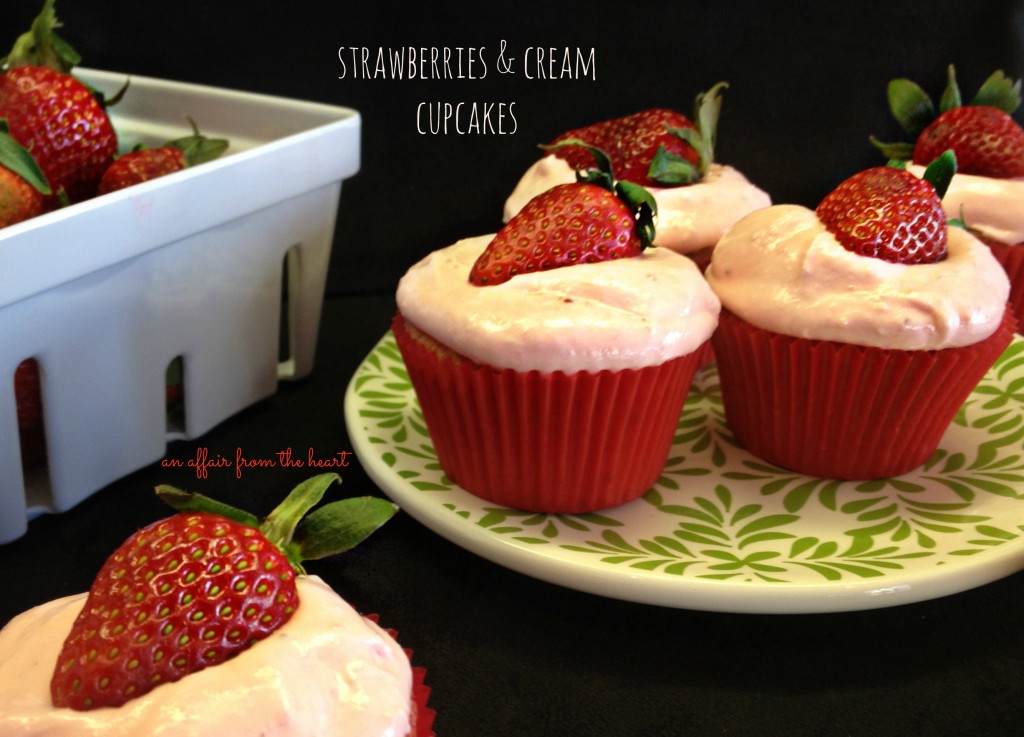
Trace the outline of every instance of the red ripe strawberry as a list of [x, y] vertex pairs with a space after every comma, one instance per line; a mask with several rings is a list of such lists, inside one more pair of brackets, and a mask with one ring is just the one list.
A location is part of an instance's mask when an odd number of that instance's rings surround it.
[[37, 216], [43, 212], [43, 195], [22, 178], [9, 169], [0, 166], [0, 228]]
[[163, 498], [184, 511], [134, 533], [103, 565], [63, 646], [50, 683], [53, 705], [80, 710], [117, 706], [159, 687], [236, 656], [283, 625], [300, 605], [295, 582], [302, 558], [314, 558], [346, 550], [367, 536], [395, 512], [394, 505], [376, 498], [347, 499], [323, 506], [302, 520], [302, 516], [319, 501], [327, 487], [339, 477], [326, 473], [302, 483], [262, 524], [247, 514], [208, 499], [163, 486], [157, 490]]
[[0, 74], [0, 116], [8, 120], [12, 136], [31, 151], [54, 191], [63, 191], [72, 202], [93, 196], [100, 178], [113, 160], [117, 150], [117, 136], [106, 111], [89, 89], [74, 77], [44, 66], [18, 66]]
[[22, 463], [26, 468], [42, 461], [46, 455], [46, 448], [44, 432], [41, 389], [38, 362], [34, 359], [26, 359], [17, 366], [14, 377], [14, 382]]
[[3, 72], [0, 76], [0, 118], [6, 118], [13, 137], [32, 152], [54, 193], [48, 204], [58, 204], [57, 194], [63, 192], [71, 202], [94, 196], [98, 181], [118, 151], [116, 133], [103, 105], [89, 88], [69, 73], [79, 57], [54, 31], [58, 24], [53, 8], [53, 0], [47, 0], [30, 30], [18, 37], [11, 51], [3, 60]]
[[[583, 263], [604, 261], [637, 256], [653, 242], [653, 216], [656, 206], [649, 193], [634, 183], [613, 181], [607, 158], [596, 148], [586, 147], [600, 167], [581, 176], [586, 180], [556, 186], [535, 197], [497, 233], [471, 268], [469, 279], [475, 286], [491, 286], [503, 283], [519, 274], [548, 270]], [[560, 145], [577, 145], [580, 143], [568, 140]]]
[[[645, 186], [677, 186], [699, 181], [713, 160], [714, 139], [721, 103], [720, 91], [727, 85], [720, 83], [707, 92], [698, 95], [695, 106], [694, 123], [683, 114], [663, 108], [655, 108], [568, 131], [558, 136], [551, 145], [570, 140], [578, 140], [606, 152], [619, 179]], [[577, 170], [591, 165], [591, 157], [582, 149], [562, 148], [555, 152]]]
[[107, 169], [100, 181], [97, 194], [104, 194], [137, 184], [185, 169], [184, 151], [170, 146], [150, 149], [142, 149], [126, 153], [115, 160]]
[[941, 205], [941, 199], [932, 183], [899, 168], [886, 166], [864, 170], [845, 180], [822, 200], [816, 209], [818, 218], [846, 249], [858, 254], [901, 264], [933, 263], [945, 259], [947, 251], [947, 220]]
[[[695, 129], [694, 124], [683, 114], [667, 109], [651, 109], [566, 132], [554, 139], [553, 144], [568, 140], [581, 140], [606, 152], [611, 159], [613, 167], [621, 179], [644, 185], [654, 184], [648, 175], [655, 154], [662, 147], [696, 165], [699, 161], [699, 156], [693, 148], [679, 137], [669, 132], [669, 128]], [[587, 168], [591, 162], [591, 157], [585, 150], [578, 148], [564, 148], [557, 155], [576, 169]]]
[[911, 143], [883, 143], [872, 137], [872, 141], [888, 159], [911, 160], [918, 165], [926, 165], [948, 149], [955, 152], [959, 172], [998, 178], [1024, 176], [1024, 130], [1010, 115], [1021, 105], [1020, 81], [1011, 81], [1000, 70], [993, 73], [982, 85], [968, 104], [963, 104], [954, 68], [951, 64], [947, 70], [947, 84], [937, 107], [920, 86], [907, 79], [893, 79], [888, 86], [889, 106], [898, 123], [915, 140]]
[[115, 160], [105, 172], [99, 184], [98, 194], [104, 194], [160, 177], [216, 158], [229, 146], [225, 139], [209, 139], [200, 135], [193, 124], [193, 135], [169, 142], [160, 147], [150, 149], [142, 148], [126, 153]]
[[9, 134], [6, 121], [0, 119], [0, 228], [31, 218], [42, 213], [44, 202], [44, 195], [50, 194], [50, 188], [32, 155]]
[[915, 143], [913, 161], [920, 165], [926, 165], [944, 151], [951, 149], [956, 153], [959, 172], [997, 178], [1024, 177], [1024, 129], [1006, 112], [990, 106], [973, 105], [954, 107], [944, 112], [922, 131]]
[[83, 709], [116, 706], [163, 683], [176, 681], [188, 674], [219, 663], [271, 633], [290, 618], [298, 603], [294, 572], [284, 555], [254, 528], [208, 513], [182, 513], [136, 532], [104, 564], [90, 590], [88, 599], [63, 647], [51, 686], [53, 705]]

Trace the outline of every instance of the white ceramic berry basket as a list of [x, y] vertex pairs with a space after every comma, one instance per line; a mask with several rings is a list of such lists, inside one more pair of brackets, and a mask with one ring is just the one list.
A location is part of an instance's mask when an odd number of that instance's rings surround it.
[[[229, 152], [215, 161], [0, 229], [0, 544], [24, 534], [28, 519], [39, 513], [64, 511], [111, 482], [163, 457], [170, 439], [197, 437], [247, 406], [276, 392], [278, 381], [299, 378], [311, 372], [342, 181], [359, 171], [360, 115], [346, 108], [133, 76], [126, 97], [110, 111], [123, 149], [140, 142], [153, 146], [189, 133], [191, 117], [204, 135], [230, 139]], [[48, 459], [43, 468], [22, 469], [13, 378], [18, 363], [35, 357], [40, 367]], [[184, 411], [180, 426], [168, 424], [165, 394], [165, 371], [175, 358], [183, 361]], [[119, 90], [129, 76], [96, 70], [76, 70], [84, 80], [110, 95]]]

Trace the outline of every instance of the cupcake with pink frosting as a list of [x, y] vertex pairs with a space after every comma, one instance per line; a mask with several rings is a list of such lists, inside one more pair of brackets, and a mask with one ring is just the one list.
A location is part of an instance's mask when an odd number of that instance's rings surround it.
[[988, 246], [1006, 271], [1011, 283], [1011, 302], [1019, 325], [1024, 323], [1024, 129], [1010, 116], [1021, 106], [1020, 81], [1009, 80], [1002, 71], [993, 72], [968, 103], [962, 100], [953, 67], [949, 65], [947, 85], [937, 106], [918, 85], [907, 79], [896, 79], [889, 83], [888, 93], [890, 108], [905, 131], [915, 138], [913, 143], [877, 144], [888, 157], [907, 161], [909, 170], [921, 176], [928, 162], [947, 149], [955, 152], [959, 168], [942, 200], [948, 218], [958, 220]]
[[[658, 213], [656, 245], [689, 256], [702, 268], [706, 267], [712, 248], [727, 228], [748, 212], [771, 204], [770, 196], [750, 182], [737, 168], [713, 161], [717, 126], [725, 83], [719, 83], [706, 93], [697, 96], [693, 120], [673, 110], [655, 108], [565, 132], [554, 139], [553, 144], [572, 139], [580, 140], [608, 152], [617, 177], [645, 186], [656, 201]], [[589, 157], [578, 149], [541, 147], [549, 152], [524, 173], [505, 203], [504, 218], [506, 222], [536, 195], [556, 185], [575, 181], [575, 170], [589, 166]]]
[[302, 562], [349, 549], [394, 514], [395, 506], [371, 497], [338, 500], [309, 511], [338, 476], [324, 473], [302, 483], [264, 520], [205, 497], [162, 486], [157, 493], [180, 512], [134, 532], [106, 560], [88, 591], [45, 602], [15, 617], [0, 632], [0, 734], [27, 737], [194, 737], [201, 735], [285, 737], [435, 737], [424, 669], [411, 666], [410, 655], [374, 617], [361, 615], [320, 578], [306, 573]]
[[[713, 338], [727, 422], [739, 441], [753, 453], [778, 466], [814, 476], [848, 479], [888, 478], [912, 470], [930, 457], [962, 403], [1012, 339], [1015, 322], [1008, 305], [1009, 279], [988, 248], [964, 228], [949, 225], [933, 183], [895, 167], [877, 167], [854, 175], [823, 199], [815, 211], [796, 205], [778, 205], [753, 213], [740, 221], [720, 240], [705, 276], [723, 304], [720, 325]], [[952, 173], [939, 164], [928, 175], [942, 187]]]
[[719, 304], [694, 262], [670, 250], [650, 247], [653, 203], [643, 189], [602, 176], [596, 181], [566, 183], [540, 194], [496, 234], [469, 238], [432, 253], [410, 268], [398, 284], [394, 332], [442, 468], [455, 482], [473, 494], [502, 505], [541, 512], [580, 513], [623, 504], [643, 494], [662, 472], [693, 374], [717, 321]]

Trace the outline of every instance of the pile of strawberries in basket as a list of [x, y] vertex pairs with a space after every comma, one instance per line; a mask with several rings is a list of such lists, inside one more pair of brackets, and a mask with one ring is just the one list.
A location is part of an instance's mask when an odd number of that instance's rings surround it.
[[[55, 32], [58, 26], [53, 0], [47, 0], [29, 30], [17, 37], [8, 55], [0, 59], [0, 229], [72, 204], [168, 174], [218, 157], [228, 148], [227, 140], [203, 137], [183, 111], [184, 136], [155, 147], [135, 146], [125, 151], [107, 109], [131, 93], [128, 79], [119, 93], [109, 100], [76, 77], [73, 68], [81, 62], [78, 53]], [[39, 368], [35, 359], [27, 359], [18, 365], [14, 378], [22, 459], [27, 467], [46, 458]], [[174, 385], [168, 380], [168, 403]]]
[[161, 176], [218, 157], [228, 146], [223, 139], [208, 139], [198, 134], [195, 125], [183, 117], [183, 125], [191, 124], [191, 134], [157, 147], [139, 147], [120, 153], [118, 136], [107, 110], [131, 90], [129, 82], [114, 98], [107, 99], [75, 77], [73, 71], [81, 58], [55, 31], [58, 26], [53, 0], [47, 0], [29, 30], [17, 37], [9, 54], [0, 60], [0, 225], [4, 227], [64, 206]]

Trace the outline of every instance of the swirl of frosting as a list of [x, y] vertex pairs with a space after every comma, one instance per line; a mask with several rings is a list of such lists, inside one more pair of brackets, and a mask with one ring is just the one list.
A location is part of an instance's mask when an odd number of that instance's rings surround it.
[[284, 626], [235, 658], [159, 687], [118, 707], [80, 711], [52, 706], [49, 683], [62, 643], [85, 600], [86, 594], [64, 597], [36, 607], [13, 619], [0, 635], [0, 734], [57, 737], [120, 737], [124, 735], [148, 735], [154, 737], [202, 737], [209, 734], [301, 737], [342, 734], [358, 737], [405, 736], [410, 725], [412, 676], [408, 656], [386, 632], [361, 616], [318, 578], [303, 576], [297, 579], [302, 604]]
[[[684, 254], [690, 254], [715, 245], [723, 232], [745, 214], [771, 204], [769, 196], [750, 182], [735, 168], [713, 163], [702, 180], [694, 184], [669, 188], [647, 187], [657, 203], [658, 211], [655, 241], [656, 245]], [[568, 163], [553, 154], [549, 154], [532, 165], [524, 174], [505, 203], [503, 220], [508, 221], [532, 198], [558, 184], [575, 181], [575, 172]]]
[[974, 344], [994, 333], [1003, 317], [1009, 293], [1008, 278], [987, 247], [963, 228], [949, 227], [948, 258], [933, 264], [903, 265], [856, 254], [845, 249], [809, 209], [796, 205], [778, 205], [752, 213], [737, 223], [718, 243], [706, 276], [724, 307], [756, 326], [786, 335], [894, 349], [937, 349]]
[[717, 324], [720, 304], [691, 260], [666, 249], [652, 248], [637, 257], [577, 265], [518, 275], [499, 285], [478, 287], [468, 281], [469, 269], [494, 235], [485, 235], [463, 240], [432, 253], [410, 268], [400, 281], [395, 298], [403, 318], [450, 349], [479, 363], [522, 371], [536, 370], [545, 373], [631, 369], [656, 365], [696, 350], [709, 338]]
[[[1002, 179], [970, 174], [956, 173], [952, 179], [942, 201], [943, 208], [949, 218], [961, 218], [968, 228], [993, 241], [1010, 245], [1024, 242], [1024, 178]], [[917, 165], [908, 165], [907, 169], [919, 177], [923, 175], [925, 168]]]

